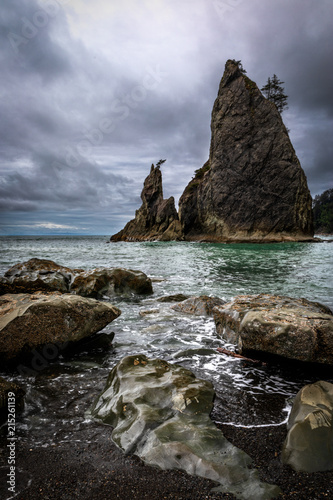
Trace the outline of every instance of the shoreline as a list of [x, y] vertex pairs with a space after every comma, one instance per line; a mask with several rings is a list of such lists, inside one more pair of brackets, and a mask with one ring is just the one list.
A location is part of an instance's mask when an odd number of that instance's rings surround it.
[[[170, 499], [178, 500], [235, 499], [233, 495], [225, 493], [215, 493], [211, 491], [215, 486], [215, 482], [175, 470], [165, 471], [145, 465], [138, 457], [124, 454], [111, 440], [111, 427], [95, 422], [91, 422], [66, 440], [66, 436], [59, 436], [59, 444], [50, 447], [36, 446], [23, 437], [17, 441], [17, 486], [15, 498], [19, 500], [54, 499], [70, 499], [91, 500], [96, 498], [100, 500], [109, 499], [155, 500]], [[234, 427], [229, 424], [218, 424], [217, 426], [229, 441], [250, 455], [262, 481], [279, 485], [283, 493], [277, 498], [290, 499], [333, 498], [333, 471], [310, 473], [296, 472], [281, 463], [280, 456], [283, 441], [286, 435], [286, 425], [251, 428]], [[6, 487], [6, 438], [1, 435], [0, 464], [1, 477], [0, 488], [0, 498], [8, 498]]]

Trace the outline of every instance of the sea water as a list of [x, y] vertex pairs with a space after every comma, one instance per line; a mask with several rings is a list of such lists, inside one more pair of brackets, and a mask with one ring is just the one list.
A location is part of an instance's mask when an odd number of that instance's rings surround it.
[[[217, 353], [217, 347], [235, 348], [217, 336], [213, 318], [187, 315], [172, 310], [172, 303], [161, 303], [157, 299], [167, 295], [182, 293], [189, 296], [208, 295], [228, 300], [237, 295], [265, 293], [284, 295], [297, 298], [303, 297], [333, 307], [332, 266], [333, 244], [329, 242], [315, 243], [248, 244], [219, 244], [175, 242], [108, 243], [108, 237], [62, 236], [46, 237], [0, 237], [0, 275], [12, 265], [33, 258], [50, 259], [59, 264], [73, 268], [120, 267], [144, 271], [153, 281], [154, 294], [146, 297], [116, 296], [110, 301], [122, 310], [122, 315], [103, 330], [107, 334], [115, 333], [112, 348], [106, 352], [95, 351], [76, 354], [69, 358], [58, 357], [33, 376], [25, 376], [13, 372], [9, 377], [23, 386], [26, 391], [26, 407], [17, 425], [22, 439], [29, 439], [31, 446], [49, 446], [63, 440], [75, 440], [80, 429], [89, 424], [86, 414], [95, 398], [102, 390], [110, 370], [123, 356], [141, 353], [183, 365], [191, 370], [199, 377], [210, 380], [215, 385], [216, 397], [212, 417], [215, 421], [240, 426], [278, 425], [286, 421], [293, 398], [301, 387], [322, 377], [317, 373], [308, 374], [290, 364], [282, 367], [270, 363], [266, 366], [248, 365], [240, 360]], [[149, 314], [140, 315], [143, 311], [155, 311]]]

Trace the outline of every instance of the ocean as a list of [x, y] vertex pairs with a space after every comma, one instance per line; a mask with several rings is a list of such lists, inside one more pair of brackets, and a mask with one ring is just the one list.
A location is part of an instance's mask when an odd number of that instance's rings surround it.
[[[239, 360], [217, 353], [217, 347], [235, 348], [217, 336], [212, 318], [180, 314], [171, 309], [172, 303], [157, 302], [158, 297], [179, 293], [190, 296], [209, 295], [228, 300], [237, 295], [266, 293], [283, 295], [320, 302], [333, 309], [332, 264], [333, 244], [328, 242], [317, 243], [245, 244], [218, 244], [174, 242], [108, 243], [109, 236], [42, 236], [0, 237], [0, 274], [4, 273], [13, 264], [33, 258], [49, 259], [68, 267], [90, 269], [97, 267], [121, 267], [143, 271], [153, 279], [154, 295], [145, 297], [116, 296], [110, 301], [122, 310], [122, 315], [103, 330], [115, 334], [112, 348], [107, 352], [94, 351], [76, 354], [69, 358], [59, 357], [47, 365], [34, 376], [25, 376], [13, 371], [8, 378], [22, 385], [26, 391], [26, 406], [17, 423], [19, 438], [29, 441], [30, 446], [51, 446], [62, 440], [75, 440], [81, 427], [90, 425], [89, 407], [102, 390], [110, 370], [125, 355], [142, 353], [186, 366], [199, 377], [209, 379], [214, 384], [216, 396], [212, 419], [218, 422], [239, 426], [256, 426], [279, 425], [287, 419], [293, 398], [301, 387], [320, 378], [316, 373], [309, 374], [293, 367], [291, 361], [289, 366], [248, 366]], [[140, 311], [155, 310], [152, 314], [141, 316]], [[0, 376], [8, 377], [8, 373], [0, 371]]]

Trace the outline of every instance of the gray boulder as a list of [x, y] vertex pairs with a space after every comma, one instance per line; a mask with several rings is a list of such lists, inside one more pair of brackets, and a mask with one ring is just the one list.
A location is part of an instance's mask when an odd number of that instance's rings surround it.
[[120, 315], [121, 311], [110, 304], [69, 294], [61, 294], [56, 293], [48, 295], [36, 294], [7, 294], [0, 297], [0, 357], [6, 361], [10, 360], [20, 355], [31, 353], [33, 349], [47, 345], [59, 345], [70, 342], [77, 342], [98, 332]]
[[173, 365], [161, 359], [149, 359], [143, 355], [124, 357], [111, 371], [104, 390], [94, 403], [91, 411], [94, 418], [99, 419], [113, 427], [112, 440], [127, 453], [133, 453], [142, 458], [146, 464], [157, 466], [163, 469], [179, 469], [191, 474], [211, 479], [219, 483], [218, 491], [233, 493], [238, 498], [257, 500], [273, 498], [279, 494], [279, 487], [260, 482], [256, 470], [249, 468], [251, 461], [250, 457], [227, 441], [209, 417], [214, 396], [214, 389], [210, 382], [198, 379], [188, 370], [178, 365]]
[[144, 273], [140, 271], [120, 268], [100, 268], [87, 271], [80, 269], [72, 269], [59, 265], [53, 261], [34, 258], [26, 262], [17, 264], [8, 270], [3, 277], [0, 278], [0, 295], [8, 293], [34, 293], [38, 291], [47, 292], [57, 291], [63, 293], [71, 292], [85, 297], [100, 298], [105, 295], [109, 296], [126, 293], [145, 294], [153, 293], [152, 283], [149, 277]]
[[171, 307], [173, 310], [187, 314], [197, 315], [204, 316], [208, 315], [212, 315], [214, 307], [221, 306], [226, 302], [220, 298], [214, 297], [204, 296], [191, 297]]
[[71, 281], [73, 277], [74, 271], [66, 267], [60, 265], [50, 260], [33, 258], [26, 262], [16, 264], [10, 268], [0, 280], [0, 294], [11, 293], [33, 293], [37, 291], [43, 291], [47, 292], [58, 291], [62, 293], [69, 292]]
[[86, 297], [100, 298], [105, 295], [110, 296], [117, 294], [135, 293], [136, 294], [153, 294], [152, 283], [145, 273], [139, 271], [120, 268], [114, 268], [110, 269], [102, 268], [83, 272], [75, 276], [74, 280], [71, 287], [71, 292]]
[[313, 384], [308, 385], [302, 388], [296, 396], [288, 422], [288, 434], [284, 444], [281, 458], [283, 462], [298, 471], [313, 472], [331, 470], [333, 469], [333, 430], [332, 426], [333, 416], [333, 384], [324, 381], [320, 381]]
[[267, 353], [305, 362], [328, 364], [333, 364], [333, 315], [329, 308], [316, 302], [312, 302], [302, 298], [296, 299], [288, 297], [262, 294], [251, 296], [238, 296], [232, 301], [221, 307], [216, 307], [213, 312], [217, 331], [224, 339], [237, 345], [242, 354], [260, 353]]

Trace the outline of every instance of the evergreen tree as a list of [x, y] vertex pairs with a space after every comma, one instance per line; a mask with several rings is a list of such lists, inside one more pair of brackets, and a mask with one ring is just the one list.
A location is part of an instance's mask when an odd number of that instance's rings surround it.
[[266, 85], [261, 88], [261, 90], [265, 97], [276, 105], [279, 112], [282, 113], [286, 109], [288, 109], [287, 102], [288, 96], [284, 92], [284, 87], [282, 87], [283, 82], [279, 80], [275, 73], [272, 78], [269, 77]]
[[314, 198], [313, 203], [314, 227], [316, 232], [333, 233], [333, 189], [329, 189], [324, 192], [320, 195], [318, 195]]

